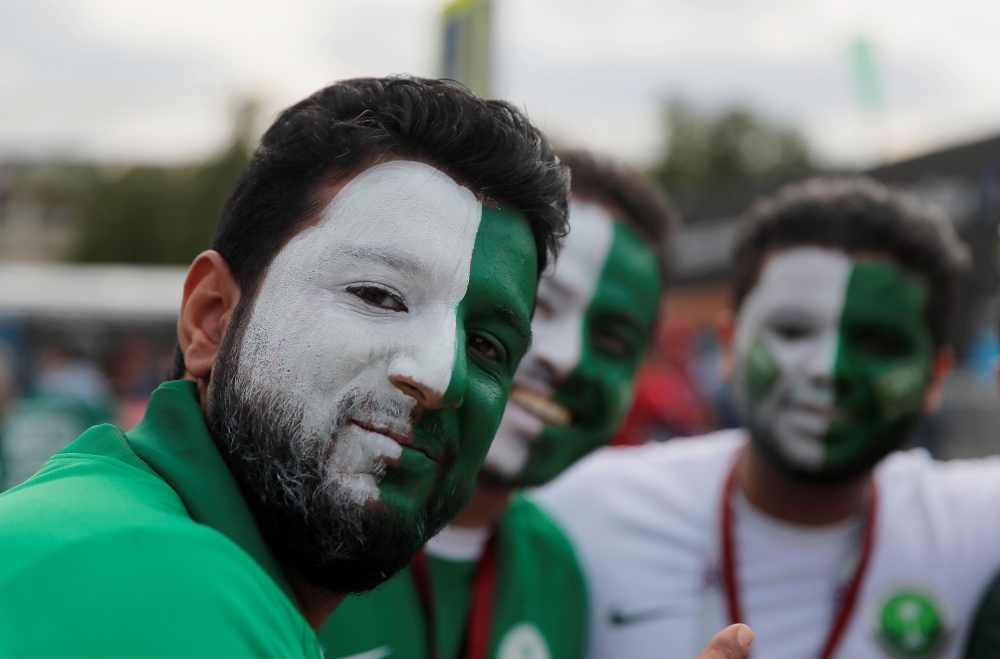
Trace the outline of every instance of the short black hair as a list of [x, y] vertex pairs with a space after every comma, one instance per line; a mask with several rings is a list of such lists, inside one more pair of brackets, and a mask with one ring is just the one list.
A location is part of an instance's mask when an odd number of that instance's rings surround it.
[[265, 134], [223, 209], [211, 247], [224, 257], [243, 294], [252, 293], [270, 262], [290, 236], [318, 210], [317, 188], [386, 158], [416, 159], [442, 170], [492, 205], [501, 205], [524, 215], [536, 241], [539, 274], [556, 255], [560, 240], [567, 232], [567, 203], [569, 177], [544, 136], [519, 109], [504, 101], [480, 98], [454, 81], [395, 76], [345, 80], [327, 87], [281, 112]]
[[[560, 242], [567, 232], [569, 174], [542, 133], [532, 125], [526, 115], [508, 102], [480, 98], [456, 82], [407, 76], [349, 79], [326, 87], [281, 112], [264, 135], [222, 211], [211, 246], [223, 256], [243, 295], [253, 295], [264, 272], [284, 243], [320, 210], [320, 188], [385, 159], [413, 159], [432, 165], [469, 188], [485, 202], [519, 212], [526, 218], [535, 239], [539, 275], [557, 254]], [[185, 373], [184, 354], [177, 347], [170, 377], [181, 378]]]
[[666, 194], [650, 179], [637, 170], [614, 160], [582, 149], [558, 149], [557, 154], [561, 162], [570, 168], [571, 174], [571, 193], [614, 207], [625, 213], [624, 220], [651, 246], [656, 254], [662, 279], [665, 283], [669, 274], [670, 258], [673, 235], [680, 221], [680, 216]]
[[765, 258], [773, 251], [804, 245], [835, 248], [848, 253], [872, 252], [889, 256], [901, 267], [920, 277], [929, 290], [924, 312], [936, 349], [948, 343], [952, 315], [956, 307], [959, 283], [969, 263], [968, 249], [959, 239], [947, 218], [909, 193], [887, 187], [872, 179], [863, 177], [838, 178], [820, 177], [785, 186], [771, 196], [755, 201], [746, 215], [732, 261], [731, 280], [734, 305], [738, 309], [756, 281]]

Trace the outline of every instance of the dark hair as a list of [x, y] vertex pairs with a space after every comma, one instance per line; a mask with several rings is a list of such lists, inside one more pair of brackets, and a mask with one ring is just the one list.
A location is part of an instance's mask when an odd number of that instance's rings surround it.
[[648, 242], [656, 253], [662, 277], [665, 281], [669, 272], [671, 241], [675, 230], [679, 223], [679, 215], [665, 193], [652, 181], [638, 171], [609, 158], [598, 156], [589, 151], [578, 149], [558, 149], [557, 154], [561, 162], [571, 170], [571, 193], [615, 207], [625, 214], [624, 220]]
[[[480, 98], [454, 81], [395, 76], [383, 78], [361, 78], [342, 81], [325, 88], [281, 112], [265, 134], [223, 209], [211, 246], [224, 257], [243, 295], [251, 295], [275, 255], [290, 237], [319, 210], [318, 188], [385, 158], [417, 159], [444, 171], [491, 205], [501, 205], [524, 215], [536, 242], [539, 275], [557, 254], [559, 243], [568, 231], [567, 214], [569, 175], [543, 134], [531, 124], [526, 115], [508, 102]], [[183, 354], [175, 355], [173, 378], [184, 375]]]
[[853, 253], [864, 251], [888, 255], [901, 267], [919, 276], [929, 290], [924, 312], [935, 346], [946, 345], [960, 280], [968, 264], [968, 249], [959, 239], [947, 218], [909, 193], [889, 188], [869, 178], [825, 178], [821, 177], [786, 186], [773, 195], [755, 202], [748, 212], [736, 247], [732, 265], [732, 289], [737, 309], [756, 282], [763, 261], [770, 252], [802, 245], [830, 247]]
[[568, 175], [547, 141], [522, 112], [505, 101], [482, 99], [453, 81], [400, 77], [348, 79], [325, 88], [283, 111], [266, 132], [224, 208], [211, 246], [224, 257], [242, 291], [252, 291], [281, 245], [316, 211], [316, 187], [386, 157], [420, 160], [441, 169], [487, 201], [522, 213], [529, 223], [537, 245], [539, 273], [556, 254], [560, 238], [566, 234]]

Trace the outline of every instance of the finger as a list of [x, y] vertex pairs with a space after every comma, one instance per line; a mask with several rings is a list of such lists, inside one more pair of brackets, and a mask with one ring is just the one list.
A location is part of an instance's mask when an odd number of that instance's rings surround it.
[[754, 636], [752, 630], [745, 624], [736, 624], [728, 627], [717, 634], [695, 659], [744, 659], [753, 641]]

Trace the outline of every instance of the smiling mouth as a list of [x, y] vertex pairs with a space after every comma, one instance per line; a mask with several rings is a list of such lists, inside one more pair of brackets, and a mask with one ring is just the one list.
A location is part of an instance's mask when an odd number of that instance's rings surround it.
[[821, 417], [831, 422], [845, 422], [849, 421], [853, 418], [850, 412], [838, 407], [821, 407], [809, 405], [798, 405], [799, 410]]
[[572, 418], [571, 411], [547, 397], [527, 389], [514, 386], [511, 391], [510, 400], [548, 425], [559, 427], [565, 427], [571, 424]]
[[348, 425], [353, 425], [370, 432], [380, 434], [386, 436], [405, 448], [410, 448], [422, 453], [432, 460], [437, 461], [439, 456], [433, 455], [426, 449], [415, 444], [412, 430], [408, 433], [404, 434], [387, 427], [357, 420], [353, 419], [348, 421]]

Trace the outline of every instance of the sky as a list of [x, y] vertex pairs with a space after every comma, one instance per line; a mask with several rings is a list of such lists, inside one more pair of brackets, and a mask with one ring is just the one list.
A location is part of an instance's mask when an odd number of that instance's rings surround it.
[[[820, 164], [862, 167], [1000, 133], [1000, 43], [994, 27], [1000, 23], [1000, 4], [992, 0], [810, 0], [495, 0], [495, 94], [525, 108], [535, 123], [563, 144], [594, 148], [640, 166], [651, 163], [669, 145], [662, 118], [663, 103], [678, 96], [710, 113], [738, 103], [801, 131]], [[0, 160], [60, 158], [115, 163], [183, 163], [207, 157], [227, 143], [238, 99], [255, 98], [262, 104], [264, 124], [277, 110], [340, 78], [397, 73], [437, 75], [440, 0], [0, 0]], [[850, 47], [859, 37], [871, 45], [884, 103], [878, 112], [860, 108], [853, 84]]]

